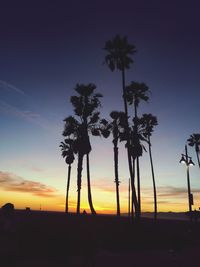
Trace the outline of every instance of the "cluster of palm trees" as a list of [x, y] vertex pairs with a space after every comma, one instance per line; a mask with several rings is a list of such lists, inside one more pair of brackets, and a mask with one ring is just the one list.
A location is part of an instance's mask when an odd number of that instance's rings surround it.
[[61, 142], [60, 146], [62, 151], [62, 155], [68, 165], [68, 179], [67, 183], [66, 204], [66, 212], [68, 212], [68, 199], [70, 180], [71, 165], [74, 159], [74, 155], [77, 155], [78, 160], [77, 173], [77, 190], [78, 194], [77, 203], [77, 213], [80, 214], [81, 188], [82, 178], [83, 160], [85, 155], [86, 157], [87, 180], [88, 196], [88, 200], [89, 204], [92, 214], [97, 214], [93, 206], [91, 189], [90, 180], [90, 172], [89, 155], [92, 149], [89, 134], [96, 136], [100, 135], [100, 131], [98, 126], [98, 122], [100, 119], [98, 109], [100, 106], [100, 102], [99, 98], [103, 95], [94, 92], [97, 86], [93, 84], [76, 84], [75, 90], [79, 96], [71, 96], [71, 102], [74, 108], [74, 112], [77, 117], [69, 116], [63, 120], [65, 123], [64, 127], [63, 136], [65, 137], [64, 142]]
[[[77, 157], [77, 213], [80, 214], [81, 187], [83, 163], [84, 156], [86, 159], [86, 163], [88, 190], [88, 200], [90, 208], [92, 214], [96, 214], [92, 200], [90, 181], [90, 172], [89, 155], [92, 149], [90, 141], [90, 135], [97, 136], [101, 136], [108, 138], [111, 134], [112, 138], [114, 157], [114, 170], [116, 190], [117, 215], [120, 216], [120, 183], [118, 171], [118, 155], [119, 151], [118, 146], [119, 142], [124, 142], [127, 152], [127, 156], [131, 186], [131, 211], [130, 215], [135, 216], [138, 220], [141, 215], [140, 162], [140, 158], [146, 150], [144, 143], [148, 145], [152, 175], [154, 198], [154, 218], [157, 219], [157, 205], [156, 188], [151, 147], [151, 138], [154, 128], [157, 124], [157, 118], [151, 114], [144, 114], [138, 117], [138, 112], [139, 106], [142, 101], [147, 102], [149, 99], [149, 89], [146, 84], [133, 81], [126, 85], [125, 72], [134, 61], [131, 56], [135, 54], [136, 50], [135, 46], [128, 43], [127, 38], [116, 35], [113, 39], [106, 42], [104, 49], [107, 53], [105, 58], [105, 62], [111, 71], [118, 70], [121, 72], [122, 80], [122, 98], [124, 105], [124, 111], [112, 111], [110, 114], [110, 119], [100, 118], [100, 113], [99, 111], [101, 94], [95, 93], [96, 87], [94, 84], [77, 84], [75, 90], [78, 95], [71, 97], [71, 102], [74, 108], [74, 112], [76, 117], [70, 116], [64, 119], [65, 124], [63, 133], [64, 139], [60, 146], [62, 151], [62, 155], [68, 165], [68, 174], [66, 198], [66, 212], [68, 212], [68, 200], [70, 181], [71, 166], [76, 155]], [[135, 181], [137, 178], [137, 189]], [[132, 110], [131, 114], [129, 110]]]

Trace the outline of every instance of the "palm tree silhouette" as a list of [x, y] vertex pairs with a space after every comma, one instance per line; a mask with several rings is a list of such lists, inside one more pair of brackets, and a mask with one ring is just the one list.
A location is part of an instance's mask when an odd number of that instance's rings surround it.
[[[125, 70], [130, 68], [130, 66], [133, 62], [131, 55], [135, 54], [136, 50], [135, 46], [128, 43], [127, 37], [122, 37], [118, 35], [116, 35], [113, 39], [106, 42], [104, 48], [108, 53], [105, 58], [105, 63], [107, 64], [111, 71], [113, 71], [117, 68], [120, 72], [121, 70], [122, 78], [122, 94], [124, 105], [124, 110], [126, 117], [126, 129], [127, 135], [126, 144], [128, 160], [129, 170], [131, 179], [132, 197], [132, 206], [134, 203], [136, 215], [137, 217], [138, 211], [138, 205], [134, 181], [134, 176], [131, 158], [130, 149], [130, 140], [129, 131], [128, 116], [128, 112], [127, 103], [125, 95]], [[133, 211], [132, 214], [133, 216]]]
[[61, 142], [60, 146], [61, 148], [63, 158], [65, 158], [65, 161], [68, 165], [68, 175], [67, 182], [66, 195], [65, 212], [68, 213], [68, 205], [69, 189], [70, 185], [71, 171], [71, 164], [73, 163], [74, 159], [73, 143], [73, 139], [68, 138], [63, 141], [65, 142]]
[[157, 200], [156, 187], [154, 171], [152, 155], [151, 146], [151, 137], [153, 132], [153, 128], [158, 125], [157, 118], [158, 117], [151, 115], [153, 114], [143, 114], [143, 115], [141, 119], [144, 130], [144, 136], [147, 138], [149, 151], [150, 160], [152, 176], [153, 185], [154, 199], [154, 216], [155, 222], [157, 219]]
[[[134, 106], [134, 119], [135, 117], [134, 124], [134, 137], [136, 137], [136, 140], [138, 144], [137, 138], [138, 130], [138, 108], [140, 101], [144, 101], [147, 102], [149, 98], [146, 94], [148, 93], [148, 86], [144, 83], [140, 83], [132, 81], [130, 84], [131, 85], [126, 86], [125, 96], [126, 96], [127, 103]], [[139, 155], [134, 159], [133, 166], [136, 158], [137, 173], [137, 177], [138, 195], [138, 207], [139, 217], [141, 214], [141, 203], [140, 184], [140, 174], [139, 159]]]
[[89, 151], [90, 151], [91, 148], [87, 145], [89, 144], [84, 142], [83, 133], [83, 128], [81, 124], [73, 117], [72, 116], [68, 116], [68, 117], [64, 119], [65, 124], [64, 127], [63, 136], [70, 138], [73, 140], [73, 152], [78, 155], [77, 174], [77, 194], [78, 192], [77, 199], [77, 214], [81, 213], [80, 212], [80, 201], [81, 192], [82, 172], [82, 167], [83, 157], [86, 150]]
[[126, 91], [125, 93], [126, 99], [129, 105], [134, 105], [134, 117], [137, 118], [138, 116], [137, 112], [139, 104], [142, 101], [146, 102], [150, 99], [149, 98], [147, 95], [148, 92], [149, 94], [149, 89], [147, 85], [145, 83], [141, 83], [132, 81], [130, 84], [131, 85], [126, 86]]
[[193, 134], [189, 136], [191, 137], [187, 140], [188, 144], [189, 145], [193, 147], [194, 146], [196, 153], [198, 164], [200, 169], [200, 161], [199, 157], [200, 149], [200, 134], [196, 133]]
[[125, 127], [125, 114], [124, 112], [112, 111], [110, 114], [111, 119], [112, 117], [112, 122], [109, 122], [103, 118], [100, 123], [101, 134], [106, 138], [112, 133], [113, 140], [112, 140], [114, 147], [113, 146], [114, 156], [114, 167], [115, 175], [116, 193], [117, 211], [117, 215], [120, 216], [120, 205], [119, 188], [120, 180], [119, 182], [118, 165], [118, 143], [121, 138], [121, 133], [122, 135]]
[[[87, 178], [88, 187], [88, 200], [89, 204], [92, 214], [97, 214], [93, 206], [91, 188], [90, 177], [90, 173], [89, 154], [92, 148], [90, 142], [89, 133], [95, 136], [100, 136], [100, 131], [97, 126], [97, 122], [99, 121], [99, 112], [96, 112], [96, 109], [100, 107], [100, 100], [98, 99], [103, 96], [100, 94], [94, 94], [94, 90], [96, 89], [96, 85], [91, 83], [86, 85], [84, 84], [76, 84], [75, 90], [78, 94], [78, 96], [71, 96], [71, 102], [74, 108], [75, 115], [79, 117], [80, 121], [81, 136], [80, 141], [83, 143], [79, 145], [83, 148], [82, 151], [82, 156], [78, 159], [79, 165], [78, 170], [80, 174], [79, 180], [81, 180], [81, 176], [83, 160], [83, 156], [86, 155]], [[79, 211], [80, 211], [80, 206], [78, 207]]]

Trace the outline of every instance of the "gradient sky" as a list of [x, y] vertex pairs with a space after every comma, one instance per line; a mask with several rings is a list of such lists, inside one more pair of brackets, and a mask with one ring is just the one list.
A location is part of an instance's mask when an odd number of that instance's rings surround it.
[[[141, 104], [139, 113], [151, 113], [157, 116], [159, 123], [152, 138], [153, 154], [158, 192], [159, 211], [184, 211], [188, 208], [187, 197], [186, 168], [179, 163], [180, 157], [187, 139], [192, 133], [199, 133], [200, 69], [200, 22], [199, 13], [200, 5], [198, 1], [142, 1], [126, 0], [120, 1], [108, 0], [94, 1], [55, 1], [51, 5], [48, 0], [37, 5], [31, 1], [10, 4], [1, 4], [0, 27], [0, 121], [1, 128], [0, 137], [0, 207], [6, 202], [13, 202], [17, 208], [29, 207], [36, 209], [53, 210], [64, 211], [67, 166], [61, 156], [59, 144], [62, 139], [63, 119], [73, 113], [69, 99], [74, 93], [75, 83], [96, 83], [98, 92], [103, 94], [101, 113], [106, 118], [112, 110], [123, 110], [121, 95], [121, 77], [118, 71], [113, 73], [103, 64], [105, 53], [103, 49], [106, 40], [113, 38], [117, 34], [126, 35], [130, 43], [134, 44], [137, 49], [132, 67], [126, 74], [127, 84], [133, 80], [146, 83], [151, 91], [149, 104]], [[114, 185], [112, 144], [110, 139], [92, 138], [91, 167], [92, 188], [94, 205], [99, 212], [114, 212], [116, 207]], [[147, 152], [141, 160], [142, 210], [153, 211], [153, 195], [149, 160]], [[120, 148], [120, 160], [119, 171], [121, 183], [120, 190], [122, 210], [127, 212], [128, 182], [128, 172], [126, 155], [123, 144]], [[194, 208], [200, 207], [200, 177], [197, 165], [191, 169], [191, 187], [194, 194]], [[76, 162], [72, 170], [72, 181], [70, 195], [70, 210], [74, 210], [76, 203]], [[85, 170], [83, 174], [82, 209], [88, 209]], [[189, 152], [196, 164], [195, 151], [189, 147]]]

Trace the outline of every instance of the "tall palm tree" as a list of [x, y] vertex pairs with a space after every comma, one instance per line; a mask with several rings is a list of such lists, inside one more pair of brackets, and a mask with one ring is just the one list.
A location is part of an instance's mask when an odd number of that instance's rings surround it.
[[131, 179], [132, 197], [132, 206], [134, 202], [136, 215], [137, 217], [138, 211], [138, 206], [135, 188], [134, 180], [134, 176], [131, 159], [130, 148], [129, 123], [128, 125], [128, 112], [127, 103], [125, 95], [125, 70], [130, 68], [130, 66], [133, 62], [133, 59], [130, 57], [137, 52], [135, 46], [128, 43], [127, 37], [122, 37], [118, 35], [116, 35], [113, 39], [106, 42], [105, 45], [104, 50], [106, 50], [108, 54], [106, 55], [105, 59], [105, 63], [107, 64], [111, 71], [113, 71], [117, 68], [120, 72], [121, 70], [122, 80], [122, 94], [124, 105], [124, 110], [126, 117], [126, 129], [127, 135], [126, 144], [128, 160], [129, 170]]
[[120, 180], [119, 182], [118, 165], [118, 143], [124, 130], [125, 124], [124, 126], [125, 118], [125, 114], [124, 112], [112, 111], [110, 114], [111, 119], [112, 117], [112, 122], [109, 122], [103, 118], [100, 123], [101, 134], [106, 138], [112, 133], [113, 140], [112, 140], [114, 147], [113, 146], [114, 156], [114, 169], [115, 175], [116, 193], [117, 213], [118, 216], [120, 216], [120, 205], [119, 188]]
[[193, 147], [194, 146], [196, 153], [198, 164], [200, 169], [200, 161], [199, 157], [200, 149], [200, 134], [196, 133], [193, 134], [189, 136], [191, 137], [187, 140], [188, 144], [189, 145]]
[[[99, 120], [99, 112], [95, 112], [100, 106], [100, 102], [99, 98], [103, 97], [102, 96], [102, 95], [98, 93], [94, 94], [94, 90], [96, 89], [96, 85], [95, 85], [91, 83], [86, 85], [84, 84], [77, 84], [75, 88], [75, 90], [78, 94], [78, 96], [72, 96], [71, 98], [71, 102], [74, 108], [75, 115], [79, 117], [81, 128], [82, 142], [84, 142], [85, 146], [85, 151], [83, 151], [83, 156], [86, 155], [87, 172], [88, 194], [88, 200], [89, 204], [92, 214], [96, 214], [96, 212], [93, 206], [91, 188], [90, 177], [89, 158], [89, 154], [92, 148], [91, 147], [89, 135], [90, 133], [95, 136], [100, 136], [100, 132], [98, 128], [97, 127], [97, 123]], [[81, 158], [79, 163], [80, 165], [80, 169], [82, 169], [82, 158]]]
[[[135, 117], [134, 124], [134, 136], [137, 137], [138, 131], [138, 107], [140, 102], [143, 101], [147, 102], [149, 98], [147, 95], [147, 94], [149, 90], [148, 86], [144, 83], [140, 83], [132, 81], [126, 88], [125, 96], [128, 104], [134, 106], [134, 119]], [[133, 165], [134, 165], [136, 159], [137, 174], [138, 198], [138, 203], [139, 217], [141, 214], [141, 204], [140, 185], [140, 175], [139, 158], [139, 154], [137, 157], [132, 160], [134, 160]]]
[[150, 160], [152, 176], [153, 185], [154, 199], [154, 219], [156, 222], [157, 218], [157, 200], [156, 187], [154, 171], [152, 155], [151, 146], [151, 138], [153, 131], [154, 127], [158, 125], [157, 118], [158, 117], [151, 115], [153, 114], [143, 114], [142, 118], [141, 119], [143, 127], [143, 133], [146, 138], [147, 138], [149, 151]]
[[66, 195], [65, 212], [68, 213], [68, 207], [69, 189], [70, 185], [71, 171], [71, 164], [73, 163], [74, 159], [73, 143], [73, 139], [67, 138], [69, 139], [65, 139], [63, 143], [62, 141], [60, 145], [61, 149], [63, 158], [65, 158], [65, 162], [68, 164], [68, 175], [67, 182]]

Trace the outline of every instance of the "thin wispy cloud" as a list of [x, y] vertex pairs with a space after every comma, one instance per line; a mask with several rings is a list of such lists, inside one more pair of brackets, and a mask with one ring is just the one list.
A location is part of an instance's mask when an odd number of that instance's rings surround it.
[[[187, 194], [188, 193], [187, 188], [181, 187], [165, 186], [161, 187], [159, 187], [158, 190], [158, 197], [162, 197], [161, 198], [165, 197], [170, 198], [170, 197], [173, 198], [185, 198], [185, 197]], [[193, 193], [198, 193], [200, 192], [200, 188], [195, 188], [191, 191], [193, 191]]]
[[[182, 187], [166, 186], [159, 186], [161, 187], [157, 187], [157, 199], [158, 203], [162, 203], [162, 204], [166, 203], [170, 203], [174, 202], [174, 199], [178, 199], [181, 200], [187, 198], [187, 188]], [[112, 180], [108, 179], [103, 179], [99, 181], [98, 181], [93, 184], [93, 188], [100, 191], [105, 192], [114, 193], [115, 195], [115, 186], [114, 181], [112, 184]], [[152, 187], [143, 187], [142, 190], [142, 197], [146, 204], [147, 203], [153, 203], [153, 191]], [[119, 186], [120, 193], [128, 193], [128, 186], [124, 184], [120, 184], [120, 188]], [[198, 193], [200, 192], [200, 188], [195, 188], [191, 191], [194, 193]]]
[[9, 104], [5, 102], [0, 100], [0, 112], [2, 112], [13, 117], [18, 117], [16, 118], [22, 119], [31, 123], [37, 124], [38, 125], [43, 128], [48, 129], [50, 128], [50, 125], [47, 120], [43, 118], [40, 114], [31, 112], [32, 111], [27, 110], [23, 110], [19, 108]]
[[25, 110], [24, 111], [16, 107], [5, 102], [0, 100], [0, 110], [10, 115], [13, 115], [20, 118], [30, 120], [30, 121], [40, 118], [40, 115], [36, 113], [32, 113], [31, 111]]
[[[0, 101], [0, 112], [1, 112], [8, 115], [12, 117], [16, 117], [20, 119], [22, 119], [29, 122], [30, 123], [36, 124], [43, 128], [48, 129], [46, 130], [51, 130], [52, 128], [51, 124], [47, 119], [43, 118], [40, 114], [33, 112], [30, 109], [24, 110], [20, 108], [15, 105], [11, 104], [6, 101], [4, 101], [4, 96]], [[0, 80], [0, 90], [13, 92], [19, 94], [17, 95], [21, 95], [25, 96], [25, 92], [14, 85], [7, 82], [3, 80]], [[26, 104], [27, 106], [27, 101]]]
[[0, 171], [0, 188], [6, 191], [17, 192], [27, 193], [31, 193], [33, 195], [43, 197], [56, 197], [57, 189], [54, 188], [46, 185], [42, 183], [29, 180], [27, 180], [12, 173]]
[[25, 95], [24, 91], [13, 85], [5, 81], [1, 80], [0, 81], [0, 88], [5, 90], [12, 91], [13, 91], [19, 94], [24, 95]]
[[165, 197], [169, 198], [170, 197], [181, 197], [187, 193], [187, 189], [185, 188], [179, 188], [171, 186], [165, 186], [167, 187], [163, 187], [159, 188], [158, 195], [160, 197]]

